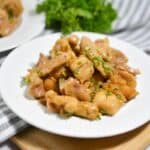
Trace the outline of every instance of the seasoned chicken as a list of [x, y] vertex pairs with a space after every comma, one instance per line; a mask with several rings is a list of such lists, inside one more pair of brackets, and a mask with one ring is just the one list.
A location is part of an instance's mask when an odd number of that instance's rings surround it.
[[68, 60], [67, 56], [68, 57], [65, 53], [62, 54], [54, 58], [50, 59], [47, 58], [47, 57], [42, 54], [40, 54], [40, 57], [36, 66], [36, 70], [39, 72], [41, 76], [44, 76], [50, 73], [55, 69], [61, 66], [67, 62]]
[[94, 44], [95, 44], [96, 49], [98, 53], [104, 60], [109, 61], [111, 56], [109, 54], [110, 52], [109, 41], [106, 37], [105, 39], [100, 39], [96, 40]]
[[55, 90], [57, 85], [56, 82], [58, 81], [53, 77], [48, 77], [50, 78], [46, 78], [44, 81], [44, 86], [45, 90], [48, 90], [46, 91], [51, 90]]
[[61, 39], [58, 39], [50, 52], [51, 57], [55, 57], [55, 56], [59, 55], [59, 53], [63, 52], [67, 52], [71, 50], [71, 47], [67, 38], [63, 37], [59, 38]]
[[87, 58], [83, 55], [80, 56], [76, 59], [74, 60], [70, 66], [71, 69], [75, 77], [81, 81], [81, 83], [82, 83], [90, 79], [92, 76], [94, 72], [94, 68], [92, 63], [90, 63], [92, 62], [87, 59], [89, 58]]
[[93, 63], [96, 69], [105, 77], [107, 77], [112, 73], [113, 69], [111, 65], [110, 64], [103, 60], [102, 56], [99, 55], [96, 49], [96, 47], [94, 43], [88, 38], [86, 37], [82, 37], [80, 45], [81, 49], [81, 52], [85, 54]]
[[45, 91], [43, 81], [38, 75], [36, 72], [33, 72], [31, 71], [28, 76], [29, 83], [30, 83], [28, 87], [28, 92], [30, 96], [31, 94], [31, 96], [36, 98], [40, 98], [45, 96]]
[[127, 58], [122, 52], [115, 49], [111, 48], [111, 51], [109, 55], [112, 57], [109, 59], [110, 63], [117, 65], [122, 65], [126, 63], [127, 63], [128, 59]]
[[75, 98], [70, 96], [66, 96], [62, 95], [63, 96], [58, 95], [53, 91], [48, 91], [46, 94], [47, 105], [48, 109], [52, 110], [56, 110], [54, 111], [61, 113], [66, 113], [72, 115], [76, 115], [82, 117], [87, 118], [91, 120], [92, 120], [96, 119], [99, 115], [99, 111], [97, 106], [89, 102], [81, 102], [79, 101]]
[[0, 0], [0, 8], [1, 8], [8, 12], [9, 14], [10, 15], [14, 17], [19, 17], [20, 15], [20, 13], [21, 15], [23, 11], [23, 7], [22, 4], [20, 0]]
[[73, 78], [69, 78], [69, 79], [63, 82], [62, 81], [58, 84], [60, 84], [60, 88], [61, 92], [65, 95], [76, 97], [78, 99], [82, 101], [90, 101], [91, 99], [91, 91], [83, 85], [79, 83], [79, 81]]
[[136, 87], [136, 83], [135, 76], [127, 71], [119, 70], [106, 82], [106, 84], [104, 86], [105, 89], [119, 89], [123, 94], [126, 98], [128, 100], [129, 100], [136, 96], [137, 94]]
[[62, 66], [55, 69], [55, 70], [51, 72], [51, 76], [52, 76], [56, 79], [62, 78], [63, 77], [67, 77], [70, 73], [70, 72], [66, 67]]
[[124, 101], [116, 96], [116, 95], [108, 91], [102, 90], [99, 92], [97, 92], [95, 97], [93, 101], [95, 104], [96, 105], [97, 105], [100, 111], [106, 114], [110, 115], [114, 115], [121, 107], [124, 103]]
[[0, 10], [0, 36], [4, 36], [8, 34], [10, 32], [8, 27], [9, 25], [9, 20], [8, 15], [5, 10], [1, 9]]
[[79, 39], [77, 35], [71, 35], [68, 39], [69, 42], [72, 47], [74, 48], [78, 45], [79, 41]]
[[73, 52], [71, 47], [67, 38], [59, 38], [61, 39], [57, 40], [54, 46], [50, 52], [51, 57], [54, 58], [59, 56], [63, 54], [64, 56], [64, 54], [67, 55], [68, 59], [67, 63], [66, 63], [68, 67], [76, 58], [76, 56], [74, 52]]
[[20, 21], [21, 21], [20, 16], [21, 15], [23, 10], [22, 5], [20, 1], [21, 0], [0, 0], [0, 36], [2, 36], [2, 37], [7, 35], [11, 33], [11, 32], [15, 30], [15, 28], [19, 25]]

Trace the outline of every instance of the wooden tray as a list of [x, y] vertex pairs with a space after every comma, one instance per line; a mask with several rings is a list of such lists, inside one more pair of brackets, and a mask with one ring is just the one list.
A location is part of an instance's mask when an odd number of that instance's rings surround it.
[[147, 123], [147, 124], [131, 132], [113, 137], [96, 139], [82, 139], [70, 138], [56, 135], [48, 133], [33, 127], [28, 128], [19, 134], [13, 137], [12, 141], [16, 144], [23, 150], [143, 150], [147, 148], [150, 144], [150, 123]]

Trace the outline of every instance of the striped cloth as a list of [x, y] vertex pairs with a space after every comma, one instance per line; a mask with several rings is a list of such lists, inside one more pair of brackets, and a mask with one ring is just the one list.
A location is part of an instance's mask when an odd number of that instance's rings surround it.
[[[119, 13], [118, 20], [115, 21], [113, 27], [114, 27], [114, 31], [111, 35], [127, 41], [139, 47], [143, 50], [150, 54], [150, 26], [150, 0], [112, 0], [114, 8], [115, 7], [118, 11], [118, 15]], [[2, 99], [0, 99], [0, 142], [2, 142], [5, 140], [18, 132], [28, 126], [24, 121], [19, 118], [13, 113], [12, 113], [4, 103]], [[0, 53], [0, 64], [8, 54], [8, 52]], [[48, 33], [50, 32], [45, 32]]]

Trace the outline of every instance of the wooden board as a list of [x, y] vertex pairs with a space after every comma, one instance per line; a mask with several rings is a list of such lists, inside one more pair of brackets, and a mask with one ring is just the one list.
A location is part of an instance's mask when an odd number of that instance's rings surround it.
[[131, 132], [113, 137], [96, 139], [80, 139], [65, 137], [52, 134], [43, 131], [33, 127], [31, 127], [25, 130], [12, 138], [12, 141], [16, 144], [23, 150], [143, 150], [150, 145], [150, 123], [147, 123], [147, 124]]

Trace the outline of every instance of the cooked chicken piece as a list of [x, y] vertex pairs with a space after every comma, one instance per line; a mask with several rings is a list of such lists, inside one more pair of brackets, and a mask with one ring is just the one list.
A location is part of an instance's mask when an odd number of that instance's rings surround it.
[[111, 63], [116, 65], [123, 64], [127, 63], [128, 59], [127, 58], [122, 52], [110, 47], [109, 44], [109, 43], [108, 39], [103, 39], [105, 40], [96, 40], [95, 43], [97, 51], [102, 57], [103, 59]]
[[105, 77], [107, 77], [112, 73], [113, 69], [111, 65], [105, 61], [103, 59], [98, 53], [96, 49], [96, 47], [94, 43], [95, 42], [92, 42], [89, 38], [85, 37], [82, 37], [80, 45], [81, 48], [81, 52], [85, 54], [94, 64], [95, 68]]
[[28, 93], [30, 95], [35, 98], [40, 98], [45, 96], [45, 91], [43, 81], [38, 75], [36, 72], [30, 72], [28, 76], [27, 76], [29, 80]]
[[90, 97], [91, 91], [83, 85], [79, 83], [79, 81], [73, 78], [69, 78], [68, 80], [64, 81], [65, 82], [60, 81], [60, 89], [62, 93], [66, 95], [75, 97], [80, 100], [83, 101], [90, 101], [91, 99], [91, 95]]
[[53, 47], [51, 52], [50, 52], [52, 57], [55, 56], [53, 57], [57, 56], [57, 52], [66, 52], [71, 50], [71, 49], [68, 39], [64, 37], [61, 37], [63, 38], [58, 39]]
[[110, 61], [109, 59], [110, 63], [117, 65], [122, 65], [127, 63], [128, 61], [127, 57], [120, 51], [112, 48], [111, 49], [109, 56], [110, 54]]
[[78, 46], [76, 45], [79, 43], [79, 39], [77, 35], [71, 35], [68, 39], [69, 42], [72, 47]]
[[92, 120], [96, 120], [94, 119], [100, 118], [98, 117], [102, 114], [99, 113], [99, 109], [98, 108], [95, 104], [88, 102], [78, 102], [78, 105], [76, 110], [74, 114], [78, 116], [79, 116]]
[[119, 89], [124, 96], [125, 96], [127, 100], [129, 100], [136, 96], [137, 94], [136, 87], [136, 83], [135, 76], [127, 71], [123, 70], [119, 70], [112, 76], [111, 77], [104, 86], [105, 89], [110, 89], [114, 90], [115, 89]]
[[[97, 54], [96, 47], [94, 43], [94, 42], [91, 41], [88, 37], [84, 36], [81, 38], [80, 44], [81, 52], [81, 54], [86, 54], [86, 52], [89, 53], [88, 50], [89, 52], [90, 50], [93, 51], [93, 55], [98, 55]], [[91, 56], [89, 57], [92, 57], [92, 55], [90, 55], [92, 53], [88, 54]]]
[[0, 36], [5, 36], [9, 34], [19, 25], [20, 21], [21, 21], [20, 16], [23, 10], [22, 5], [20, 1], [21, 0], [0, 0]]
[[104, 48], [109, 47], [109, 39], [107, 38], [103, 38], [105, 39], [99, 39], [95, 40], [95, 44], [98, 45], [99, 48], [102, 48], [100, 47]]
[[9, 23], [8, 14], [6, 13], [7, 12], [1, 9], [0, 10], [0, 36], [4, 36], [8, 34], [9, 32], [8, 27]]
[[14, 18], [10, 20], [8, 16], [8, 15], [5, 10], [1, 9], [0, 10], [0, 36], [5, 36], [11, 33], [17, 26], [20, 22], [21, 21], [17, 18]]
[[91, 101], [93, 99], [95, 95], [100, 89], [100, 87], [101, 89], [103, 85], [105, 80], [102, 76], [97, 70], [89, 81], [84, 82], [84, 86], [90, 90], [91, 92]]
[[89, 80], [85, 82], [84, 81], [84, 85], [88, 88], [92, 88], [93, 89], [102, 87], [103, 83], [104, 85], [105, 80], [103, 76], [97, 71], [95, 71], [93, 75], [90, 80]]
[[76, 60], [76, 56], [74, 52], [73, 52], [71, 47], [67, 38], [59, 38], [61, 39], [57, 40], [54, 46], [50, 52], [50, 56], [53, 58], [54, 58], [61, 55], [62, 54], [66, 54], [68, 56], [68, 60], [67, 65], [70, 65], [74, 60], [75, 58]]
[[88, 58], [83, 55], [80, 56], [76, 59], [74, 60], [70, 66], [70, 68], [72, 71], [75, 77], [81, 81], [81, 83], [82, 83], [90, 79], [92, 76], [94, 72], [94, 68], [92, 63]]
[[122, 65], [117, 65], [116, 68], [118, 70], [127, 71], [133, 75], [135, 76], [139, 74], [140, 74], [140, 70], [139, 69], [135, 69], [130, 67], [126, 64], [120, 64]]
[[69, 42], [73, 51], [78, 55], [81, 53], [80, 50], [80, 44], [79, 37], [76, 35], [71, 35], [68, 39]]
[[57, 82], [55, 78], [53, 77], [48, 77], [50, 78], [46, 78], [44, 81], [44, 86], [45, 90], [48, 90], [46, 91], [51, 90], [55, 90], [57, 85], [56, 82]]
[[64, 53], [60, 55], [55, 57], [56, 58], [49, 59], [45, 56], [42, 54], [40, 54], [40, 57], [36, 66], [36, 70], [40, 73], [40, 76], [44, 76], [50, 73], [55, 69], [61, 66], [67, 62], [68, 60], [68, 56]]
[[57, 93], [54, 93], [56, 92], [50, 90], [46, 93], [46, 97], [47, 105], [48, 109], [52, 110], [52, 109], [56, 111], [56, 112], [63, 113], [61, 112], [66, 113], [72, 115], [76, 115], [82, 117], [87, 118], [91, 120], [92, 120], [96, 119], [99, 115], [99, 111], [96, 105], [93, 104], [89, 102], [81, 102], [76, 99], [76, 98], [69, 96], [63, 96], [65, 95], [61, 96], [57, 95]]
[[71, 71], [67, 70], [69, 69], [63, 66], [62, 66], [58, 68], [56, 68], [52, 73], [51, 71], [51, 76], [52, 76], [56, 79], [63, 77], [65, 77], [69, 76], [70, 72]]
[[11, 15], [13, 17], [18, 17], [22, 14], [23, 10], [23, 8], [22, 4], [20, 0], [0, 0], [0, 8], [1, 8], [7, 11], [9, 15]]
[[95, 104], [96, 105], [97, 105], [100, 111], [109, 115], [114, 115], [121, 107], [124, 103], [124, 101], [119, 98], [114, 94], [109, 92], [109, 91], [102, 90], [99, 92], [97, 92], [95, 97], [93, 101]]
[[109, 41], [106, 37], [105, 39], [99, 39], [95, 41], [95, 46], [98, 53], [104, 60], [109, 61], [111, 56], [109, 54], [110, 52]]

